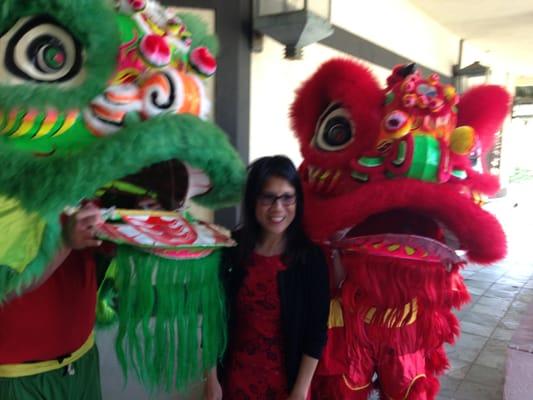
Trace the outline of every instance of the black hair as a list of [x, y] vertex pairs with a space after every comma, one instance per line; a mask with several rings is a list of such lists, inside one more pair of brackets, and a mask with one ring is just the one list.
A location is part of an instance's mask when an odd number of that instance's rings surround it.
[[278, 155], [258, 158], [249, 167], [242, 205], [241, 223], [234, 235], [239, 244], [237, 254], [239, 266], [243, 266], [248, 263], [261, 234], [262, 228], [256, 218], [256, 209], [257, 199], [268, 179], [276, 177], [286, 180], [295, 190], [296, 202], [295, 217], [285, 232], [286, 244], [282, 259], [287, 265], [297, 264], [303, 261], [304, 253], [311, 243], [304, 231], [303, 224], [303, 209], [304, 203], [302, 187], [298, 172], [291, 160], [285, 156]]

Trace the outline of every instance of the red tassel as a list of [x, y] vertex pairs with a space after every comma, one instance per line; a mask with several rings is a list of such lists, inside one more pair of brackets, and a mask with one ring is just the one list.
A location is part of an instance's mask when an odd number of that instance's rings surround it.
[[344, 299], [349, 301], [346, 305], [353, 305], [358, 301], [367, 303], [377, 308], [393, 308], [402, 306], [417, 297], [419, 306], [428, 307], [443, 306], [450, 307], [455, 303], [459, 304], [467, 298], [466, 289], [460, 275], [454, 271], [458, 269], [447, 271], [443, 265], [429, 262], [371, 255], [350, 253], [343, 255], [342, 261], [347, 273], [346, 280], [357, 286], [356, 293], [358, 298]]

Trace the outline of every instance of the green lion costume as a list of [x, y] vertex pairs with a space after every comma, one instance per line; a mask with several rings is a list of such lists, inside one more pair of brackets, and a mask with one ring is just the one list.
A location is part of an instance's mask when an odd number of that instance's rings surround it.
[[[62, 241], [60, 215], [69, 207], [76, 207], [85, 199], [101, 198], [106, 207], [114, 206], [113, 200], [139, 196], [152, 198], [171, 211], [189, 199], [211, 209], [233, 204], [239, 199], [245, 168], [222, 131], [206, 119], [209, 108], [202, 79], [216, 72], [216, 41], [194, 15], [180, 14], [151, 0], [122, 0], [114, 2], [99, 0], [3, 0], [0, 6], [0, 227], [0, 301], [4, 307], [47, 274], [47, 269]], [[101, 299], [98, 308], [102, 323], [118, 322], [117, 355], [125, 371], [133, 369], [146, 386], [182, 389], [216, 363], [225, 345], [223, 299], [218, 274], [219, 247], [228, 245], [229, 240], [210, 226], [202, 224], [189, 215], [152, 213], [162, 221], [170, 219], [189, 229], [191, 234], [177, 244], [153, 250], [153, 242], [141, 241], [137, 245], [120, 244], [100, 291]], [[110, 208], [111, 225], [132, 217]]]

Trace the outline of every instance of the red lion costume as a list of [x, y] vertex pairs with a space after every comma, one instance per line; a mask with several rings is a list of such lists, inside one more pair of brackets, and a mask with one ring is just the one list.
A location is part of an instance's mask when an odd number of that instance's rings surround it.
[[[441, 84], [436, 73], [425, 79], [411, 65], [395, 67], [384, 91], [367, 68], [350, 60], [335, 59], [324, 64], [299, 90], [291, 114], [293, 128], [299, 139], [304, 160], [300, 167], [305, 193], [305, 219], [308, 232], [332, 256], [331, 273], [333, 282], [328, 344], [313, 384], [313, 396], [317, 399], [366, 399], [374, 386], [378, 386], [382, 399], [434, 399], [439, 389], [438, 377], [449, 364], [442, 344], [453, 343], [459, 332], [459, 322], [452, 312], [470, 299], [460, 271], [465, 262], [455, 251], [461, 249], [470, 261], [487, 264], [503, 258], [506, 251], [505, 237], [498, 220], [479, 206], [480, 194], [492, 194], [498, 190], [498, 180], [474, 165], [492, 147], [494, 136], [508, 113], [510, 97], [503, 88], [487, 85], [472, 89], [459, 98], [452, 86]], [[377, 383], [371, 384], [374, 374], [378, 376]]]

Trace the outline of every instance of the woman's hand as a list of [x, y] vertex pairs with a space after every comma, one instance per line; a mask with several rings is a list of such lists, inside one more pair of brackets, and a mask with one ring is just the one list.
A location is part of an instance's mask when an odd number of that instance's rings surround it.
[[205, 400], [222, 400], [223, 396], [222, 395], [222, 388], [218, 380], [216, 368], [212, 368], [207, 375], [206, 379], [205, 388]]
[[294, 391], [293, 391], [287, 399], [288, 400], [305, 400], [307, 399], [307, 395], [302, 393], [298, 393]]
[[63, 226], [63, 236], [66, 247], [73, 249], [81, 249], [91, 247], [100, 246], [102, 242], [94, 237], [97, 227], [103, 223], [100, 211], [94, 204], [87, 204], [72, 215], [68, 216]]
[[310, 389], [312, 379], [315, 371], [318, 364], [318, 359], [309, 356], [304, 354], [301, 361], [296, 381], [292, 390], [287, 400], [306, 400]]

